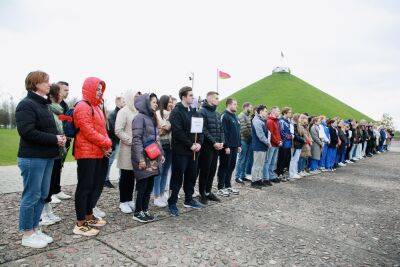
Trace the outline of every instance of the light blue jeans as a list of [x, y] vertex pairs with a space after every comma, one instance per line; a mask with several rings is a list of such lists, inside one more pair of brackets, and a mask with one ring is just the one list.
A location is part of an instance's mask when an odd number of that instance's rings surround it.
[[237, 165], [236, 170], [236, 179], [241, 179], [245, 178], [248, 165], [253, 162], [250, 162], [250, 157], [253, 152], [251, 148], [252, 145], [251, 142], [248, 143], [243, 140], [241, 140], [241, 149], [242, 149], [238, 157]]
[[276, 175], [274, 171], [275, 171], [277, 166], [277, 162], [279, 147], [269, 147], [264, 165], [263, 175], [265, 180], [271, 180], [276, 178]]
[[170, 169], [172, 162], [172, 153], [171, 149], [164, 149], [164, 153], [165, 161], [162, 165], [160, 169], [160, 175], [159, 175], [154, 178], [153, 195], [156, 196], [160, 196], [165, 190], [166, 183], [169, 169]]
[[29, 231], [38, 228], [41, 214], [47, 197], [49, 192], [52, 170], [54, 162], [54, 159], [44, 158], [18, 158], [18, 166], [20, 169], [23, 180], [23, 190], [20, 204], [19, 219], [19, 231]]

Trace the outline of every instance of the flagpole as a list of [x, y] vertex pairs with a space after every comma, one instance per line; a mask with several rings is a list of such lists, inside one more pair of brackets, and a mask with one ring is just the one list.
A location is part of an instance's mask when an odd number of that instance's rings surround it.
[[217, 68], [217, 78], [216, 76], [217, 80], [217, 85], [216, 88], [218, 94], [219, 92], [219, 71]]
[[192, 74], [192, 79], [191, 80], [192, 84], [191, 88], [192, 86], [192, 90], [194, 90], [194, 80], [195, 76], [194, 78], [194, 72], [190, 73]]

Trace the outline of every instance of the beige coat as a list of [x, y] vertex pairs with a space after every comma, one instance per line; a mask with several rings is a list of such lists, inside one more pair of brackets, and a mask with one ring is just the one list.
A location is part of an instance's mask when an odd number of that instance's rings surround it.
[[138, 113], [134, 106], [134, 99], [135, 91], [129, 91], [125, 93], [125, 98], [126, 106], [124, 107], [118, 112], [115, 125], [115, 133], [120, 140], [120, 145], [118, 157], [117, 162], [117, 167], [120, 169], [129, 170], [133, 170], [131, 158], [132, 134], [132, 122], [134, 118]]

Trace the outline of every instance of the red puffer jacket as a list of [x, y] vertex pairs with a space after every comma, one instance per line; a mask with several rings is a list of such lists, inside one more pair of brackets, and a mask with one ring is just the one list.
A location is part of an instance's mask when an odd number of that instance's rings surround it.
[[111, 148], [112, 143], [107, 134], [105, 117], [99, 105], [102, 101], [102, 97], [97, 99], [96, 94], [97, 89], [100, 83], [104, 94], [105, 88], [105, 82], [95, 77], [89, 77], [84, 82], [82, 89], [83, 100], [89, 101], [90, 105], [84, 101], [79, 102], [76, 106], [74, 112], [74, 122], [75, 126], [79, 131], [75, 138], [74, 149], [75, 147], [74, 155], [75, 159], [92, 158], [102, 158], [105, 152]]
[[280, 128], [278, 120], [279, 119], [271, 116], [270, 115], [266, 123], [267, 129], [270, 131], [271, 135], [271, 139], [270, 141], [272, 146], [274, 147], [278, 147], [282, 142], [280, 132]]

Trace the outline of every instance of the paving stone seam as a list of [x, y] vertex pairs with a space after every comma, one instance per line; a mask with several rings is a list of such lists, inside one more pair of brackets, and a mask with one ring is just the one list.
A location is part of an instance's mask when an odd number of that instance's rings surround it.
[[112, 250], [116, 251], [118, 253], [134, 262], [140, 266], [144, 266], [143, 267], [148, 266], [146, 265], [132, 257], [128, 255], [119, 249], [98, 238], [99, 237], [95, 237], [94, 240], [96, 240], [100, 242], [108, 247]]

